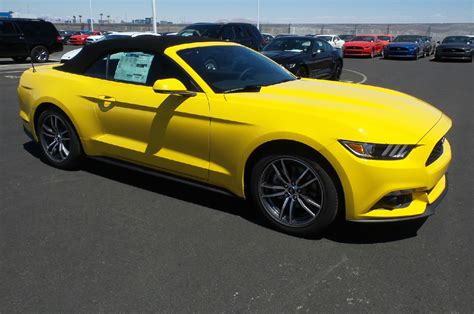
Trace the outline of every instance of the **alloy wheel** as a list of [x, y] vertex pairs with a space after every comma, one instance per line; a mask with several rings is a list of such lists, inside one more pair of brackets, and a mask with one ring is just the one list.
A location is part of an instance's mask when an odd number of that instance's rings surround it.
[[40, 135], [41, 139], [41, 143], [45, 152], [49, 158], [57, 162], [61, 162], [67, 159], [70, 153], [71, 148], [71, 144], [70, 131], [65, 122], [59, 115], [51, 114], [46, 117], [43, 121], [41, 128]]
[[281, 157], [270, 162], [264, 169], [260, 177], [258, 185], [258, 197], [265, 210], [269, 215], [273, 219], [280, 224], [291, 227], [303, 227], [312, 223], [319, 215], [324, 205], [324, 198], [325, 192], [320, 177], [309, 164], [302, 160], [292, 157]]
[[32, 49], [31, 56], [34, 61], [40, 63], [48, 61], [49, 57], [49, 54], [46, 48], [41, 46], [39, 46]]

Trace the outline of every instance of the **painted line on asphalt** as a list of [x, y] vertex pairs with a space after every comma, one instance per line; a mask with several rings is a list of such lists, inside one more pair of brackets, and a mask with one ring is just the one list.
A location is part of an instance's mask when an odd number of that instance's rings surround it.
[[362, 78], [362, 80], [358, 82], [354, 82], [352, 83], [358, 84], [362, 84], [366, 82], [368, 78], [366, 75], [360, 72], [352, 70], [347, 69], [343, 69], [343, 71], [346, 71], [354, 73], [361, 76]]
[[21, 73], [25, 72], [24, 71], [24, 70], [11, 71], [7, 70], [7, 71], [0, 70], [0, 73], [5, 74]]
[[20, 78], [20, 76], [10, 75], [5, 75], [4, 77], [8, 79], [16, 79]]

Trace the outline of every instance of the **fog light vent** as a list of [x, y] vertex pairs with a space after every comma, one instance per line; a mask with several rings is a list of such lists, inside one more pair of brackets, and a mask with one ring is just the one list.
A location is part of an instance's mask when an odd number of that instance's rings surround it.
[[401, 191], [398, 192], [390, 193], [377, 202], [372, 208], [373, 209], [377, 209], [382, 208], [391, 210], [401, 208], [407, 207], [412, 201], [413, 200], [411, 192], [410, 194], [400, 194]]

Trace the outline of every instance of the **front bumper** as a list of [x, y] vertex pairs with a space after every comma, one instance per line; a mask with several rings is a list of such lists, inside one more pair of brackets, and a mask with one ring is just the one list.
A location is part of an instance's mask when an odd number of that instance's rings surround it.
[[344, 57], [345, 56], [370, 56], [372, 51], [372, 48], [353, 49], [349, 49], [347, 48], [343, 50]]
[[384, 50], [384, 55], [385, 57], [404, 58], [413, 58], [417, 55], [417, 51], [415, 50], [392, 50], [388, 48]]
[[467, 60], [471, 60], [472, 58], [472, 53], [471, 51], [467, 52], [468, 51], [464, 52], [436, 52], [435, 58], [438, 59], [448, 59]]
[[[329, 162], [334, 166], [343, 187], [346, 211], [345, 216], [346, 220], [363, 222], [372, 221], [394, 221], [419, 218], [430, 215], [430, 207], [434, 207], [443, 196], [447, 187], [446, 175], [451, 159], [451, 150], [449, 142], [446, 140], [441, 144], [444, 152], [431, 163], [427, 162], [435, 147], [446, 134], [452, 125], [449, 118], [443, 115], [438, 123], [417, 143], [417, 147], [403, 160], [374, 160], [362, 159], [350, 153], [339, 143], [329, 146], [327, 150]], [[409, 201], [399, 206], [388, 208], [380, 202], [388, 196], [401, 191], [409, 197]], [[323, 155], [327, 156], [323, 150]]]

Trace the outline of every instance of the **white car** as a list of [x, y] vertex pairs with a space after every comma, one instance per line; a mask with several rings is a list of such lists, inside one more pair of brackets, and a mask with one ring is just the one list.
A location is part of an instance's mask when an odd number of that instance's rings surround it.
[[338, 35], [333, 35], [330, 34], [326, 35], [316, 35], [315, 37], [325, 40], [335, 48], [342, 49], [343, 46], [345, 42], [344, 40], [340, 39]]
[[[100, 35], [96, 36], [88, 36], [87, 40], [92, 37], [97, 37], [92, 40], [89, 44], [103, 40], [107, 40], [121, 38], [131, 37], [135, 37], [145, 35], [161, 36], [158, 34], [147, 32], [114, 32], [104, 36]], [[79, 48], [68, 52], [62, 55], [60, 61], [62, 63], [64, 63], [70, 60], [78, 54], [82, 49], [83, 48]]]
[[90, 36], [86, 38], [86, 44], [90, 44], [101, 40], [106, 36], [104, 35], [92, 35], [94, 36]]

